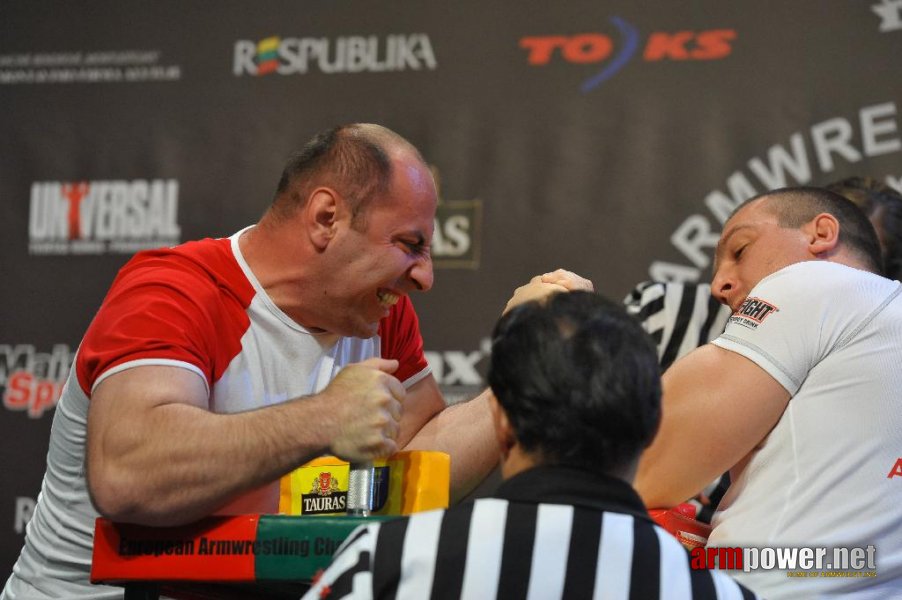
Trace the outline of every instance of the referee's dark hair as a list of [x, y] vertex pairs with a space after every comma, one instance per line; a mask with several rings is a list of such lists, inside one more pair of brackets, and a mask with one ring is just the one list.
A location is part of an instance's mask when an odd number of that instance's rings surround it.
[[551, 295], [545, 303], [533, 301], [513, 309], [498, 322], [494, 331], [488, 378], [491, 388], [509, 420], [521, 447], [541, 463], [576, 467], [599, 473], [618, 475], [631, 465], [656, 434], [660, 419], [661, 403], [660, 371], [654, 344], [637, 322], [620, 306], [594, 293], [576, 291]]

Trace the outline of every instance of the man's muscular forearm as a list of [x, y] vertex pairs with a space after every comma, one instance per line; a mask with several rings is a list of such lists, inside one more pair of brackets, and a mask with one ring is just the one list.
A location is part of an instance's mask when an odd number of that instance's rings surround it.
[[[322, 453], [341, 448], [353, 453], [352, 459], [390, 454], [397, 449], [392, 438], [397, 435], [399, 406], [392, 406], [389, 400], [401, 384], [380, 370], [363, 367], [352, 368], [319, 394], [273, 406], [235, 414], [213, 414], [206, 409], [206, 390], [201, 379], [193, 372], [176, 367], [139, 367], [111, 376], [97, 387], [92, 397], [88, 423], [87, 474], [91, 498], [100, 512], [113, 520], [163, 526], [189, 522], [212, 513], [238, 495], [274, 481], [292, 469]], [[373, 381], [389, 380], [392, 392]]]
[[499, 452], [492, 424], [488, 400], [491, 391], [487, 389], [478, 396], [468, 401], [448, 407], [429, 421], [405, 448], [411, 450], [416, 449], [442, 451], [451, 455], [451, 502], [455, 503], [464, 497], [479, 485], [499, 462]]

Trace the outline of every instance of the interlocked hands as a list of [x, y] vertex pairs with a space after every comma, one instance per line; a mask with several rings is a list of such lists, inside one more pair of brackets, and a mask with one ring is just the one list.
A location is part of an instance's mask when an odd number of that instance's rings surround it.
[[505, 308], [502, 314], [506, 313], [516, 306], [534, 300], [543, 300], [553, 293], [580, 290], [594, 292], [594, 287], [591, 281], [565, 269], [558, 269], [552, 272], [533, 277], [530, 282], [517, 288]]

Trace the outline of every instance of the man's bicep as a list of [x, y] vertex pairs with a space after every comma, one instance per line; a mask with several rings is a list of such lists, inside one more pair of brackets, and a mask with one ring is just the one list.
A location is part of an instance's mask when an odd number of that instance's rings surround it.
[[635, 485], [649, 507], [672, 506], [692, 496], [754, 449], [767, 435], [780, 418], [790, 398], [789, 392], [761, 367], [739, 354], [708, 344], [676, 362], [663, 376], [664, 391], [661, 426], [653, 443], [642, 456]]
[[147, 425], [151, 410], [166, 404], [183, 404], [206, 410], [208, 406], [208, 395], [205, 381], [199, 374], [189, 369], [171, 366], [141, 366], [123, 370], [107, 377], [98, 383], [91, 395], [88, 416], [88, 459], [99, 458], [97, 452], [104, 454], [116, 451], [119, 444], [125, 442], [125, 437], [134, 437], [134, 433], [143, 425]]

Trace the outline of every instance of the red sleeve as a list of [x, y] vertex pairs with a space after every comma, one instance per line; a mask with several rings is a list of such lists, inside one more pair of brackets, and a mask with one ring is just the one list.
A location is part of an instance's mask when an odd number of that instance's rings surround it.
[[400, 366], [394, 377], [403, 382], [420, 373], [428, 367], [423, 348], [423, 341], [419, 327], [418, 318], [409, 297], [403, 295], [392, 309], [391, 314], [380, 322], [379, 331], [382, 358], [399, 360]]
[[[164, 364], [168, 361], [187, 363], [199, 369], [210, 388], [240, 349], [240, 340], [249, 323], [245, 308], [251, 299], [244, 294], [235, 294], [215, 268], [222, 266], [199, 263], [180, 253], [165, 250], [139, 254], [121, 270], [89, 328], [79, 348], [76, 366], [79, 384], [88, 396], [101, 374], [117, 366], [146, 359], [149, 364]], [[228, 240], [208, 240], [210, 244]], [[234, 273], [229, 273], [231, 281], [235, 281]]]

